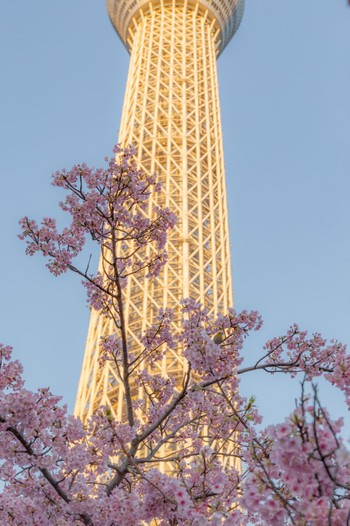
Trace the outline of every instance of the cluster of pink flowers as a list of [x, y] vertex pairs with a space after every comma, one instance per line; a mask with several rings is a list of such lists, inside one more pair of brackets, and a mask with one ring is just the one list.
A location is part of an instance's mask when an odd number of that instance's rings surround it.
[[[107, 169], [92, 169], [83, 164], [55, 174], [53, 184], [69, 192], [61, 207], [71, 215], [71, 225], [59, 232], [53, 219], [45, 218], [40, 225], [28, 218], [21, 219], [22, 239], [26, 239], [28, 255], [40, 252], [47, 258], [50, 271], [56, 275], [70, 270], [82, 277], [90, 304], [113, 324], [113, 333], [101, 339], [99, 353], [101, 367], [114, 366], [124, 390], [125, 420], [117, 422], [113, 407], [100, 407], [92, 419], [84, 424], [67, 414], [59, 399], [46, 389], [31, 392], [23, 388], [22, 366], [11, 357], [11, 348], [0, 345], [0, 479], [4, 482], [0, 498], [0, 524], [18, 526], [136, 526], [156, 520], [160, 526], [242, 526], [254, 523], [263, 526], [343, 526], [350, 523], [350, 454], [340, 436], [342, 421], [334, 421], [320, 404], [316, 387], [310, 396], [306, 394], [306, 383], [322, 375], [344, 394], [350, 404], [350, 358], [344, 346], [334, 341], [328, 343], [318, 334], [310, 337], [294, 324], [284, 336], [268, 341], [258, 361], [251, 364], [243, 352], [246, 335], [261, 328], [261, 317], [256, 311], [237, 313], [232, 309], [214, 318], [201, 305], [187, 298], [176, 309], [163, 309], [151, 327], [137, 337], [139, 345], [130, 347], [123, 315], [124, 290], [130, 276], [138, 272], [152, 279], [166, 262], [166, 237], [177, 220], [170, 211], [157, 205], [156, 195], [162, 191], [154, 176], [146, 176], [136, 168], [133, 148], [123, 150], [115, 146], [116, 159], [107, 160]], [[253, 398], [247, 399], [239, 393], [239, 376], [259, 370], [274, 374], [301, 375], [304, 389], [298, 407], [282, 424], [271, 426], [259, 434], [256, 426], [262, 422]], [[90, 273], [89, 265], [82, 270], [73, 261], [81, 251], [88, 235], [101, 246], [101, 267], [96, 274]], [[175, 352], [182, 355], [183, 371], [180, 377], [160, 375], [162, 361]]]
[[311, 526], [320, 526], [324, 524], [339, 526], [348, 524], [350, 509], [350, 453], [346, 448], [340, 435], [342, 420], [333, 421], [319, 402], [316, 387], [313, 396], [303, 394], [300, 403], [296, 409], [282, 424], [270, 426], [254, 439], [247, 457], [250, 473], [244, 484], [243, 502], [258, 524], [265, 523], [274, 526], [285, 524], [307, 524]]
[[[161, 188], [154, 175], [145, 175], [138, 170], [133, 158], [134, 152], [132, 147], [122, 150], [117, 146], [113, 149], [118, 157], [107, 160], [108, 166], [104, 169], [89, 168], [86, 164], [74, 166], [70, 171], [62, 170], [53, 175], [53, 185], [62, 188], [68, 192], [65, 200], [59, 206], [71, 215], [71, 224], [69, 228], [65, 228], [59, 233], [54, 219], [45, 217], [39, 227], [35, 221], [25, 217], [21, 220], [22, 233], [19, 237], [27, 242], [27, 254], [32, 255], [39, 251], [49, 260], [47, 266], [55, 276], [70, 270], [79, 271], [72, 265], [73, 259], [81, 252], [87, 235], [99, 243], [104, 257], [104, 272], [112, 282], [115, 278], [113, 274], [117, 260], [119, 277], [123, 280], [131, 273], [146, 269], [151, 276], [156, 275], [166, 260], [165, 247], [168, 229], [173, 227], [177, 217], [167, 209], [158, 206], [154, 200], [152, 209], [149, 214], [149, 202], [152, 197], [160, 192]], [[145, 256], [144, 248], [148, 245], [154, 245], [155, 257]], [[86, 272], [80, 273], [92, 283], [94, 278]]]
[[200, 375], [209, 379], [224, 377], [236, 372], [243, 359], [238, 352], [241, 348], [248, 331], [257, 330], [261, 327], [262, 321], [258, 312], [253, 311], [249, 314], [246, 310], [238, 314], [231, 308], [226, 316], [221, 315], [215, 321], [208, 316], [207, 310], [202, 308], [201, 305], [188, 299], [183, 301], [183, 311], [185, 316], [183, 320], [184, 331], [181, 339], [184, 347], [184, 354], [193, 368]]

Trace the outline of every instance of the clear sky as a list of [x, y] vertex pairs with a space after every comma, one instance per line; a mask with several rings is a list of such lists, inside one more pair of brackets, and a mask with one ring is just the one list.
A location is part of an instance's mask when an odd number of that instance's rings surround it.
[[[350, 10], [345, 0], [246, 0], [246, 10], [241, 28], [218, 61], [231, 233], [232, 258], [236, 308], [258, 309], [266, 321], [260, 336], [248, 340], [246, 353], [254, 355], [268, 337], [282, 334], [294, 321], [311, 331], [321, 331], [325, 336], [350, 342], [350, 145]], [[0, 0], [0, 56], [1, 72], [0, 95], [1, 250], [0, 267], [1, 284], [0, 341], [15, 346], [15, 353], [24, 363], [28, 387], [50, 386], [53, 392], [62, 395], [72, 411], [81, 366], [89, 316], [82, 288], [75, 276], [51, 277], [39, 256], [32, 258], [24, 256], [24, 245], [17, 238], [19, 218], [25, 215], [39, 219], [57, 215], [57, 203], [63, 196], [49, 185], [52, 171], [85, 161], [98, 167], [117, 139], [129, 58], [108, 20], [104, 1], [88, 0]], [[287, 378], [265, 378], [259, 373], [245, 379], [241, 388], [248, 394], [256, 393], [267, 422], [276, 421], [292, 408], [299, 386], [290, 387]], [[339, 415], [344, 412], [341, 396], [322, 386], [321, 399]]]

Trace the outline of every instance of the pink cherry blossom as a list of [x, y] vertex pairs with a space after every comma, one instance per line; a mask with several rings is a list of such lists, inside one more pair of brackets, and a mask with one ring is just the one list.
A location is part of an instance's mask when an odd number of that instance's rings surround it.
[[[341, 435], [342, 419], [334, 420], [320, 402], [315, 380], [322, 376], [343, 393], [350, 407], [350, 359], [345, 346], [336, 341], [328, 342], [318, 334], [310, 335], [293, 324], [284, 335], [267, 341], [257, 362], [251, 362], [244, 348], [248, 333], [261, 329], [262, 319], [256, 311], [238, 313], [231, 309], [214, 317], [192, 298], [185, 298], [180, 305], [160, 311], [153, 324], [137, 336], [138, 347], [131, 345], [127, 337], [123, 311], [126, 287], [131, 275], [140, 273], [152, 281], [166, 262], [167, 232], [177, 223], [174, 214], [156, 204], [156, 197], [162, 190], [155, 175], [142, 174], [137, 168], [132, 147], [124, 149], [115, 145], [116, 158], [108, 160], [105, 169], [90, 168], [84, 164], [54, 173], [53, 184], [68, 193], [60, 205], [70, 216], [70, 226], [60, 230], [53, 218], [44, 218], [40, 224], [29, 218], [22, 218], [20, 238], [26, 241], [28, 254], [42, 253], [49, 269], [55, 276], [71, 271], [82, 279], [90, 306], [107, 318], [112, 328], [110, 335], [101, 339], [98, 351], [100, 367], [114, 367], [123, 389], [124, 419], [117, 422], [113, 407], [99, 407], [87, 423], [69, 416], [60, 399], [45, 388], [32, 392], [24, 388], [21, 363], [13, 359], [11, 347], [0, 345], [0, 475], [3, 485], [0, 495], [0, 524], [18, 526], [133, 526], [154, 523], [163, 526], [289, 526], [343, 526], [350, 523], [350, 453]], [[287, 380], [298, 376], [302, 381], [302, 394], [297, 407], [285, 420], [260, 431], [261, 418], [254, 397], [246, 398], [239, 393], [239, 379], [244, 374], [254, 375], [257, 371], [284, 375]], [[76, 262], [89, 236], [101, 249], [101, 263], [97, 272], [92, 272], [89, 259], [81, 268]], [[174, 352], [182, 354], [183, 372], [181, 377], [159, 375], [154, 366]], [[142, 396], [131, 394], [133, 385]]]

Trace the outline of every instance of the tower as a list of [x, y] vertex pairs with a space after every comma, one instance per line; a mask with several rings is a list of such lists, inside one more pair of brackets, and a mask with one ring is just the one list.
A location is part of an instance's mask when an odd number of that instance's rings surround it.
[[[133, 143], [136, 147], [136, 156], [139, 166], [147, 173], [156, 172], [163, 185], [163, 191], [160, 198], [179, 218], [178, 224], [170, 234], [167, 247], [168, 263], [153, 282], [131, 276], [126, 293], [125, 315], [128, 334], [134, 345], [138, 346], [138, 337], [152, 321], [159, 308], [176, 307], [182, 298], [190, 297], [204, 304], [213, 315], [233, 305], [222, 139], [216, 67], [216, 59], [239, 27], [245, 0], [107, 0], [109, 15], [114, 26], [131, 55], [119, 140], [123, 146]], [[123, 420], [123, 394], [116, 372], [108, 362], [103, 369], [98, 365], [100, 337], [111, 333], [110, 323], [97, 312], [92, 311], [85, 354], [74, 413], [84, 420], [93, 414], [100, 404], [110, 406], [116, 420]], [[182, 356], [175, 352], [166, 356], [160, 366], [162, 374], [180, 375], [183, 369]]]

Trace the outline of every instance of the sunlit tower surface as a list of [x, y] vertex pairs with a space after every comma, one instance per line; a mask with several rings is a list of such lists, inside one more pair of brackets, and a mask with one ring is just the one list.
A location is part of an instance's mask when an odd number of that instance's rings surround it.
[[[163, 191], [159, 200], [178, 215], [179, 220], [168, 241], [168, 262], [159, 277], [152, 281], [138, 277], [131, 277], [126, 291], [125, 314], [129, 341], [137, 348], [140, 334], [151, 324], [160, 308], [178, 307], [180, 299], [190, 297], [202, 303], [214, 314], [233, 305], [229, 239], [216, 60], [237, 30], [243, 14], [244, 0], [107, 0], [109, 16], [117, 32], [131, 55], [119, 140], [123, 146], [135, 144], [138, 165], [147, 173], [157, 173], [163, 185]], [[93, 414], [100, 405], [109, 406], [115, 418], [120, 421], [125, 419], [123, 387], [111, 363], [107, 362], [103, 369], [99, 364], [99, 342], [101, 337], [115, 331], [110, 322], [97, 312], [92, 311], [85, 353], [74, 413], [85, 420]], [[168, 354], [156, 368], [164, 375], [171, 374], [180, 379], [184, 368], [182, 354], [175, 351]], [[133, 396], [142, 396], [138, 386], [133, 385]]]

